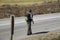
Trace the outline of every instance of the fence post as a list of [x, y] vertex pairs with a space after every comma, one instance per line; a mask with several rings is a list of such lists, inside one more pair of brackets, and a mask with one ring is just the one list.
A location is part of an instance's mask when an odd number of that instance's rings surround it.
[[11, 15], [11, 39], [9, 40], [13, 40], [14, 28], [14, 15]]

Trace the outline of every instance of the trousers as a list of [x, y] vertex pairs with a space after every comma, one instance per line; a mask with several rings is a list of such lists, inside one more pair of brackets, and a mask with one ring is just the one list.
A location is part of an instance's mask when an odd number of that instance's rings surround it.
[[27, 35], [31, 35], [32, 33], [31, 25], [31, 21], [29, 21], [28, 23], [27, 21], [28, 28]]

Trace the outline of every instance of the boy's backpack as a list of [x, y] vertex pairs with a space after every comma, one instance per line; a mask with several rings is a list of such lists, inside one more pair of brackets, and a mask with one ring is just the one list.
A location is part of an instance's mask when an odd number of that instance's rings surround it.
[[28, 21], [32, 21], [33, 16], [32, 15], [31, 13], [27, 13], [26, 17], [25, 15], [25, 20]]
[[28, 15], [28, 20], [31, 20], [33, 17], [31, 13], [29, 14]]

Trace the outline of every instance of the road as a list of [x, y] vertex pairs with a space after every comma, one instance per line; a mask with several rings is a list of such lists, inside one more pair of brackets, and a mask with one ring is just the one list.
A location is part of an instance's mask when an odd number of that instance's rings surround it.
[[[34, 24], [32, 24], [32, 33], [42, 32], [47, 31], [51, 31], [55, 30], [60, 29], [60, 13], [56, 13], [52, 14], [48, 14], [40, 15], [35, 15], [34, 18]], [[13, 40], [17, 40], [23, 37], [28, 36], [26, 35], [27, 33], [27, 28], [28, 28], [26, 23], [24, 17], [16, 17], [15, 20], [14, 35], [13, 39], [14, 38]], [[11, 31], [10, 33], [11, 28], [10, 23], [10, 18], [6, 18], [4, 19], [0, 19], [0, 40], [10, 40], [10, 35]]]

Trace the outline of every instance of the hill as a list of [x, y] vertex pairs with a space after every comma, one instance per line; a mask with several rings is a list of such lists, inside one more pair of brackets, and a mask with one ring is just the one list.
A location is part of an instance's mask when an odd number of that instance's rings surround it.
[[13, 5], [12, 5], [8, 3], [9, 4], [4, 4], [0, 6], [0, 18], [5, 18], [3, 17], [7, 18], [5, 17], [10, 17], [10, 15], [14, 15], [18, 17], [26, 15], [25, 14], [25, 12], [31, 9], [32, 10], [34, 15], [38, 15], [42, 14], [53, 13], [60, 12], [60, 6], [59, 5], [60, 1], [58, 4], [58, 1], [54, 0], [56, 1], [49, 1], [47, 2], [45, 1], [41, 3], [40, 1], [40, 3], [36, 2], [38, 3], [24, 5], [25, 4], [22, 5], [18, 4], [20, 5], [13, 3]]
[[[49, 0], [0, 0], [0, 3], [20, 3], [24, 2], [22, 3], [31, 2], [36, 2], [47, 1], [51, 1]], [[54, 1], [56, 0], [51, 0]]]
[[55, 0], [0, 0], [0, 5], [3, 4], [20, 4], [18, 5], [23, 4], [29, 4], [38, 3], [51, 1], [57, 1]]

